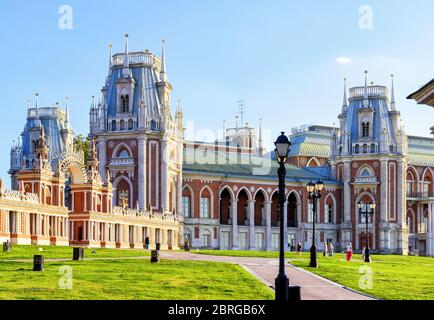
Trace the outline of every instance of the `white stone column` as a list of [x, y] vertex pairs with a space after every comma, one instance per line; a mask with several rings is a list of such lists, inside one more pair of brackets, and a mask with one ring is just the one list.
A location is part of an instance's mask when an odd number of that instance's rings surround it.
[[381, 222], [387, 222], [388, 220], [388, 203], [387, 199], [388, 195], [387, 189], [388, 191], [388, 161], [384, 159], [381, 159], [380, 162], [381, 171], [380, 176], [381, 176], [380, 195], [381, 196], [380, 201], [381, 209], [380, 213], [381, 217]]
[[168, 139], [166, 135], [163, 137], [162, 144], [162, 150], [161, 155], [162, 153], [161, 166], [161, 204], [165, 211], [169, 209], [169, 182], [168, 176], [169, 154], [169, 148]]
[[390, 235], [389, 232], [389, 228], [387, 224], [389, 216], [388, 213], [388, 169], [388, 163], [387, 159], [380, 159], [380, 182], [381, 180], [380, 187], [380, 207], [381, 205], [380, 212], [380, 251], [383, 253], [388, 253], [390, 248], [389, 247], [389, 243], [390, 243], [389, 239]]
[[428, 204], [428, 221], [426, 239], [426, 245], [427, 255], [430, 256], [434, 256], [434, 203], [430, 203], [432, 204]]
[[255, 214], [255, 200], [249, 200], [248, 202], [249, 222], [249, 246], [250, 250], [255, 250], [256, 246], [255, 241], [255, 226], [254, 222]]
[[271, 219], [271, 209], [272, 201], [267, 201], [265, 202], [266, 208], [266, 250], [272, 250], [272, 238]]
[[106, 151], [107, 143], [105, 139], [102, 139], [98, 141], [98, 155], [99, 165], [98, 170], [102, 180], [104, 183], [106, 180], [106, 167], [107, 163], [106, 156]]
[[347, 160], [345, 161], [344, 162], [343, 179], [344, 189], [344, 222], [349, 223], [351, 222], [351, 188], [350, 184], [351, 180], [351, 161]]
[[232, 248], [233, 250], [237, 250], [239, 249], [238, 238], [238, 227], [237, 216], [238, 212], [237, 205], [238, 201], [237, 199], [233, 199], [231, 200], [232, 220]]
[[284, 222], [283, 220], [284, 226], [284, 250], [287, 251], [289, 250], [288, 245], [288, 209], [288, 205], [287, 199], [285, 199], [284, 208]]
[[147, 165], [146, 160], [146, 136], [138, 137], [138, 192], [138, 196], [139, 208], [143, 211], [146, 207], [146, 170]]

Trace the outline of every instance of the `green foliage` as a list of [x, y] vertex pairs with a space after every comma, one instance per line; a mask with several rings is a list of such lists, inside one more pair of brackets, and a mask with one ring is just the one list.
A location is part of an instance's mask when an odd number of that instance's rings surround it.
[[85, 137], [81, 134], [79, 134], [75, 136], [73, 142], [75, 151], [82, 151], [84, 154], [84, 158], [86, 167], [90, 158], [90, 144], [86, 137]]

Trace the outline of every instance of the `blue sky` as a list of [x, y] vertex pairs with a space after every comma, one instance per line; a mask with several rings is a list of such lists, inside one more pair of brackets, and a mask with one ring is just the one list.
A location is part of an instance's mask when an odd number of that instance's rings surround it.
[[[223, 120], [234, 126], [238, 100], [247, 99], [245, 120], [257, 127], [259, 118], [263, 118], [263, 127], [271, 130], [271, 139], [283, 130], [289, 132], [292, 127], [310, 123], [329, 125], [336, 123], [342, 102], [343, 77], [348, 77], [348, 86], [362, 85], [364, 69], [369, 70], [369, 80], [379, 84], [390, 85], [390, 73], [395, 74], [397, 104], [409, 134], [428, 136], [434, 111], [404, 98], [434, 76], [434, 19], [434, 4], [431, 0], [407, 1], [291, 1], [221, 0], [217, 1], [181, 0], [137, 1], [12, 1], [0, 0], [0, 34], [2, 70], [0, 81], [0, 98], [2, 111], [1, 128], [2, 137], [0, 167], [0, 176], [7, 177], [10, 145], [21, 131], [25, 121], [26, 101], [38, 91], [41, 105], [54, 105], [56, 101], [63, 102], [65, 96], [70, 96], [71, 120], [76, 133], [88, 133], [88, 110], [92, 95], [99, 95], [107, 72], [108, 44], [112, 43], [115, 52], [123, 52], [124, 33], [130, 34], [130, 50], [149, 50], [160, 53], [160, 39], [166, 39], [169, 78], [174, 88], [172, 100], [182, 99], [185, 121], [194, 121], [196, 129], [206, 128], [214, 130], [221, 128]], [[59, 6], [69, 4], [73, 10], [73, 30], [63, 30], [58, 27]], [[364, 5], [371, 6], [373, 14], [373, 29], [359, 28], [359, 8]], [[337, 63], [338, 57], [348, 57], [352, 63]], [[272, 139], [266, 142], [271, 147]]]

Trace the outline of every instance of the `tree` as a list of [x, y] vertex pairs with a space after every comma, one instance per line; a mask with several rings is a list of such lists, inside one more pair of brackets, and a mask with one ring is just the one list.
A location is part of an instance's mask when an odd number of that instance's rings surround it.
[[88, 163], [90, 158], [90, 144], [86, 137], [85, 137], [81, 134], [77, 134], [79, 135], [75, 136], [73, 142], [74, 146], [74, 150], [83, 152], [84, 156], [84, 160], [86, 167]]

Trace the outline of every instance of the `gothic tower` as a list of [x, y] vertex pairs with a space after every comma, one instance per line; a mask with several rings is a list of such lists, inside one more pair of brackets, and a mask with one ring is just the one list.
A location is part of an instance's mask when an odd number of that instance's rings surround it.
[[104, 181], [108, 171], [114, 190], [113, 203], [117, 206], [129, 205], [129, 207], [168, 213], [179, 213], [181, 208], [183, 130], [181, 109], [172, 116], [170, 96], [172, 88], [167, 76], [165, 56], [165, 45], [163, 40], [161, 58], [148, 51], [129, 52], [128, 43], [128, 35], [125, 35], [125, 52], [112, 55], [110, 46], [109, 66], [108, 75], [102, 90], [102, 99], [98, 101], [93, 100], [90, 110], [90, 138], [96, 140], [99, 160], [99, 173]]
[[367, 205], [372, 203], [376, 205], [373, 216], [369, 218], [369, 242], [371, 248], [379, 252], [407, 254], [407, 236], [405, 212], [405, 181], [407, 144], [405, 132], [401, 123], [400, 114], [396, 109], [393, 81], [393, 75], [390, 99], [387, 87], [378, 85], [368, 85], [367, 72], [365, 72], [365, 85], [361, 87], [354, 87], [349, 90], [349, 99], [347, 99], [346, 82], [344, 89], [344, 96], [342, 110], [339, 116], [340, 127], [338, 131], [333, 132], [331, 146], [331, 161], [332, 171], [336, 178], [343, 182], [343, 212], [341, 224], [341, 242], [352, 242], [355, 249], [361, 249], [365, 244], [365, 216], [358, 207], [358, 204]]

